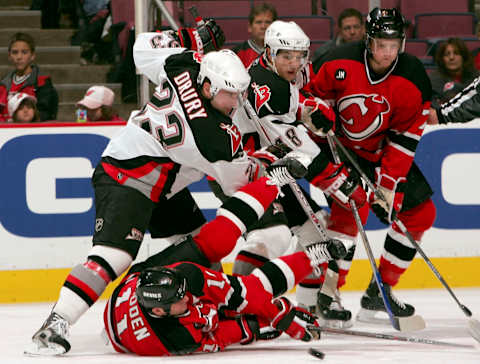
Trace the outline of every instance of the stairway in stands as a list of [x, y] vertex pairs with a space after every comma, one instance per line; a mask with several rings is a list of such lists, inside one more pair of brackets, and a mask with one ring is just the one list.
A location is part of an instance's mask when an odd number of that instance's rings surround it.
[[93, 84], [104, 85], [111, 88], [116, 94], [114, 107], [122, 118], [127, 120], [131, 110], [136, 108], [136, 104], [123, 104], [121, 98], [121, 84], [106, 84], [106, 77], [111, 65], [81, 65], [80, 60], [81, 47], [70, 45], [70, 38], [75, 33], [75, 29], [41, 29], [41, 12], [29, 10], [31, 0], [0, 0], [0, 77], [3, 78], [6, 73], [13, 69], [8, 60], [8, 43], [12, 35], [18, 32], [23, 32], [31, 35], [36, 40], [36, 62], [43, 74], [50, 75], [59, 95], [59, 110], [57, 116], [57, 121], [75, 121], [75, 103], [81, 99], [88, 88]]

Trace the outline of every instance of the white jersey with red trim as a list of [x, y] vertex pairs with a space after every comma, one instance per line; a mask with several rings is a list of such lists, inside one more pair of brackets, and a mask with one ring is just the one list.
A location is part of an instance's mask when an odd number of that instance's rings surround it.
[[229, 195], [247, 183], [256, 170], [256, 165], [241, 149], [241, 134], [230, 118], [213, 107], [210, 102], [202, 96], [197, 81], [202, 55], [182, 48], [167, 48], [175, 42], [167, 33], [143, 33], [138, 36], [134, 46], [134, 58], [137, 68], [157, 85], [151, 100], [139, 111], [133, 112], [126, 126], [112, 138], [102, 156], [102, 167], [117, 182], [137, 189], [154, 201], [164, 196], [168, 198], [190, 184], [201, 179], [206, 174], [212, 176], [221, 184], [225, 193]]

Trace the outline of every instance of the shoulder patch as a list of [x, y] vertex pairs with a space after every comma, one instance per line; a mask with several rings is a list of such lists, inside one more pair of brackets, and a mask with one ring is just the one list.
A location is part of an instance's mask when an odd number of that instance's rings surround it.
[[238, 151], [238, 150], [242, 143], [242, 136], [239, 130], [236, 125], [230, 124], [220, 123], [219, 125], [221, 129], [225, 130], [230, 137], [231, 144], [232, 158]]
[[269, 86], [267, 85], [257, 86], [256, 83], [252, 83], [252, 86], [254, 90], [255, 96], [255, 107], [257, 114], [258, 114], [261, 107], [270, 100], [271, 95], [271, 91]]
[[345, 80], [347, 75], [346, 69], [340, 68], [335, 71], [335, 79], [338, 80]]

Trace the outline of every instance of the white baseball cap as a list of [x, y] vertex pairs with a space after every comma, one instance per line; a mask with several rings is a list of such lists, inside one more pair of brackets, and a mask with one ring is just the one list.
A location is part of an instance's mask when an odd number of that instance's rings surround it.
[[83, 99], [78, 102], [77, 105], [82, 105], [90, 109], [95, 109], [100, 107], [103, 105], [108, 106], [112, 106], [114, 101], [115, 94], [112, 90], [104, 86], [93, 86], [88, 89], [83, 98]]
[[9, 115], [13, 117], [14, 113], [16, 112], [20, 105], [24, 100], [28, 98], [32, 99], [36, 104], [37, 100], [34, 96], [21, 92], [13, 95], [8, 99], [8, 111]]

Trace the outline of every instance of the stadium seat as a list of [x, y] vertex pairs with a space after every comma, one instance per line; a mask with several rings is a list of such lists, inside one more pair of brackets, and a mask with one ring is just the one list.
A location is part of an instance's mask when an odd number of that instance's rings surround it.
[[292, 15], [312, 15], [312, 5], [310, 0], [293, 1], [291, 0], [253, 0], [253, 5], [260, 3], [267, 2], [273, 5], [276, 9], [279, 17], [283, 16]]
[[327, 42], [326, 40], [312, 40], [311, 42], [310, 51], [311, 56], [315, 50], [319, 47]]
[[[252, 0], [225, 0], [223, 1], [183, 1], [183, 10], [184, 24], [190, 26], [194, 25], [194, 20], [189, 10], [194, 4], [200, 16], [204, 18], [211, 18], [235, 16], [236, 17], [248, 17], [251, 8]], [[179, 7], [180, 11], [179, 14], [181, 14], [181, 7], [180, 9], [181, 2], [174, 2], [175, 6]], [[248, 21], [246, 21], [244, 28], [247, 28]]]
[[333, 29], [334, 21], [332, 17], [328, 16], [317, 16], [313, 15], [311, 16], [297, 16], [279, 17], [280, 20], [287, 21], [293, 21], [299, 25], [311, 40], [328, 40], [333, 38]]
[[453, 36], [458, 37], [474, 37], [477, 20], [474, 13], [446, 13], [423, 13], [415, 15], [415, 38], [421, 39], [434, 38], [445, 38]]
[[480, 48], [480, 40], [475, 38], [474, 40], [473, 38], [471, 39], [465, 38], [463, 39], [465, 43], [470, 51], [473, 51]]
[[402, 13], [408, 21], [414, 22], [414, 18], [416, 14], [432, 12], [433, 9], [436, 12], [469, 12], [469, 0], [454, 0], [456, 1], [448, 0], [400, 0], [400, 9]]
[[368, 14], [369, 10], [369, 1], [365, 0], [325, 0], [325, 9], [321, 8], [322, 1], [317, 2], [319, 5], [318, 14], [327, 15], [333, 17], [336, 24], [339, 15], [344, 9], [349, 8], [354, 8], [358, 10], [363, 14]]
[[431, 45], [427, 40], [411, 39], [407, 39], [406, 44], [406, 52], [415, 56], [421, 60], [425, 64], [433, 64], [433, 58], [430, 54]]
[[213, 17], [217, 23], [223, 30], [225, 34], [226, 44], [228, 45], [234, 43], [242, 42], [250, 38], [248, 31], [248, 16], [227, 16], [223, 17]]

